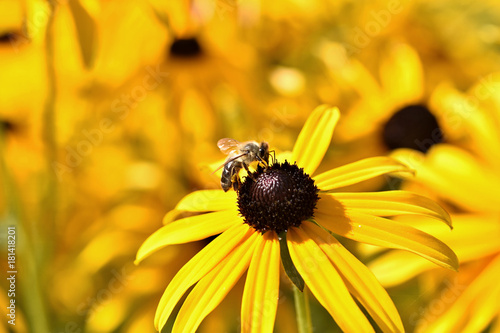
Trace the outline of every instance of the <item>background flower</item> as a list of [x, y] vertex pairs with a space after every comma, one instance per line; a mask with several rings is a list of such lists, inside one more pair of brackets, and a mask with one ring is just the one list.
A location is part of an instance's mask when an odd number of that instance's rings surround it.
[[[377, 258], [370, 266], [386, 285], [396, 285], [421, 274], [421, 279], [426, 278], [430, 280], [426, 288], [451, 290], [454, 295], [441, 305], [439, 312], [430, 309], [435, 299], [428, 296], [428, 307], [413, 317], [413, 323], [418, 331], [451, 331], [463, 328], [473, 331], [482, 331], [497, 320], [499, 314], [495, 299], [499, 296], [498, 287], [487, 281], [498, 272], [499, 248], [497, 238], [500, 232], [500, 223], [498, 223], [498, 197], [495, 193], [498, 181], [498, 160], [494, 157], [500, 149], [499, 142], [497, 138], [498, 114], [497, 110], [499, 85], [496, 80], [490, 81], [488, 94], [471, 103], [479, 88], [484, 86], [486, 81], [482, 81], [472, 87], [467, 95], [448, 86], [440, 88], [440, 103], [436, 105], [440, 112], [440, 116], [455, 120], [448, 122], [450, 137], [458, 139], [461, 145], [439, 144], [433, 147], [427, 156], [411, 150], [399, 150], [393, 154], [416, 169], [417, 175], [414, 180], [408, 180], [404, 187], [411, 188], [433, 195], [446, 205], [451, 213], [455, 229], [453, 233], [446, 233], [438, 228], [434, 229], [427, 221], [422, 221], [421, 228], [439, 237], [456, 251], [461, 264], [459, 274], [443, 274], [436, 272], [426, 264], [417, 260], [411, 265], [403, 265], [405, 254], [388, 253]], [[391, 276], [381, 273], [388, 269], [388, 265], [401, 268], [392, 270]], [[449, 282], [442, 286], [442, 280]]]

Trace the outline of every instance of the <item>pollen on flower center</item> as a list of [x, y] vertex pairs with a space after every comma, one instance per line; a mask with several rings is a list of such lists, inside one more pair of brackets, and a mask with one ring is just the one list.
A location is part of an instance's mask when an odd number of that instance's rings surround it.
[[319, 197], [318, 190], [313, 181], [302, 169], [285, 161], [284, 163], [277, 163], [267, 168], [259, 166], [256, 172], [251, 173], [244, 181], [238, 193], [238, 204], [239, 210], [246, 223], [263, 233], [269, 230], [279, 233], [293, 226], [298, 227], [304, 220], [313, 217], [314, 210]]

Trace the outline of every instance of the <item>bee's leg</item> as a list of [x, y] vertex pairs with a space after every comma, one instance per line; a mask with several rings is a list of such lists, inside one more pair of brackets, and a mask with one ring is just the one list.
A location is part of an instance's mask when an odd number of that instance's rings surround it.
[[233, 187], [234, 191], [237, 191], [235, 192], [239, 191], [240, 186], [241, 188], [241, 183], [239, 177], [237, 177], [233, 183]]
[[242, 163], [242, 164], [245, 169], [247, 173], [247, 176], [251, 178], [252, 179], [254, 179], [250, 170], [249, 169], [247, 164], [246, 163]]
[[262, 157], [258, 156], [257, 155], [257, 160], [258, 158], [259, 162], [263, 164], [266, 169], [268, 166], [268, 162], [263, 159]]
[[241, 181], [239, 175], [238, 177], [238, 173], [234, 173], [232, 177], [232, 183], [234, 191], [236, 191], [237, 192], [241, 186]]
[[241, 183], [239, 176], [239, 172], [240, 168], [238, 167], [234, 167], [231, 171], [231, 182], [235, 191], [238, 191], [240, 187]]
[[242, 163], [243, 166], [247, 172], [248, 173], [250, 174], [250, 171], [247, 164], [246, 163]]

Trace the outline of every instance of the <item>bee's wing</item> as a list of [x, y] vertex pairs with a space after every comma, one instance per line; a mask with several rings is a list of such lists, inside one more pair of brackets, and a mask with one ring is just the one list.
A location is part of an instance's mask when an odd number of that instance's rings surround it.
[[216, 172], [223, 167], [228, 163], [237, 159], [245, 155], [246, 155], [246, 153], [242, 153], [234, 156], [228, 156], [228, 157], [222, 165], [221, 165], [212, 172], [212, 174]]
[[240, 144], [237, 140], [229, 138], [221, 138], [217, 143], [217, 145], [221, 151], [222, 152], [227, 155], [236, 154], [234, 153], [239, 153], [239, 148], [238, 148]]

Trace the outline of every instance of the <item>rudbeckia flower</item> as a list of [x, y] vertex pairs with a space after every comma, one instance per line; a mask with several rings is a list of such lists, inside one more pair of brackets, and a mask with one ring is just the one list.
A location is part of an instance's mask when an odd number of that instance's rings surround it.
[[[458, 91], [448, 84], [439, 87], [439, 102], [435, 105], [440, 117], [444, 120], [446, 137], [462, 142], [461, 147], [449, 144], [434, 145], [426, 155], [417, 151], [406, 149], [396, 150], [392, 156], [416, 170], [416, 176], [406, 180], [403, 184], [406, 188], [418, 189], [434, 196], [449, 208], [454, 228], [452, 233], [424, 222], [421, 227], [427, 232], [438, 237], [455, 251], [460, 262], [460, 273], [443, 274], [421, 260], [415, 260], [409, 266], [407, 254], [389, 250], [368, 265], [385, 286], [397, 285], [417, 276], [436, 281], [450, 281], [445, 287], [451, 297], [439, 299], [439, 291], [435, 299], [430, 299], [427, 309], [410, 319], [417, 332], [481, 332], [494, 323], [500, 320], [498, 276], [500, 272], [500, 224], [498, 219], [500, 211], [500, 167], [498, 157], [500, 153], [499, 127], [500, 119], [497, 111], [500, 104], [500, 88], [498, 84], [499, 72], [484, 77], [466, 94]], [[433, 301], [440, 304], [438, 310], [432, 308]]]
[[[450, 225], [449, 216], [441, 207], [429, 199], [411, 192], [393, 191], [374, 193], [340, 193], [337, 189], [384, 174], [410, 172], [408, 168], [388, 157], [369, 158], [315, 175], [316, 170], [329, 146], [339, 115], [338, 109], [323, 105], [313, 111], [300, 133], [288, 160], [281, 162], [279, 154], [269, 166], [259, 166], [244, 179], [238, 191], [202, 190], [194, 192], [183, 198], [165, 218], [166, 225], [150, 236], [138, 251], [136, 263], [163, 247], [218, 236], [189, 261], [170, 282], [159, 303], [154, 321], [156, 329], [161, 330], [179, 301], [189, 288], [194, 285], [180, 309], [173, 326], [173, 332], [194, 332], [203, 320], [223, 299], [243, 274], [247, 270], [241, 309], [241, 328], [243, 332], [273, 332], [278, 301], [280, 270], [280, 258], [289, 277], [300, 288], [301, 280], [344, 331], [369, 332], [375, 330], [355, 300], [359, 302], [384, 332], [400, 332], [404, 329], [398, 313], [391, 299], [369, 270], [335, 238], [335, 234], [361, 242], [410, 251], [446, 268], [457, 269], [456, 255], [441, 241], [419, 230], [388, 218], [399, 215], [414, 215], [432, 218]], [[200, 214], [174, 220], [180, 212], [192, 212]]]
[[422, 141], [433, 136], [441, 140], [440, 125], [436, 119], [433, 108], [429, 106], [427, 92], [430, 88], [425, 77], [421, 59], [418, 53], [410, 46], [406, 44], [393, 44], [384, 49], [379, 66], [379, 81], [361, 61], [338, 55], [346, 51], [340, 46], [334, 43], [324, 42], [320, 48], [319, 55], [325, 64], [333, 80], [339, 85], [347, 89], [346, 94], [358, 96], [339, 123], [336, 141], [343, 144], [357, 143], [370, 148], [356, 150], [366, 157], [367, 152], [373, 156], [384, 154], [391, 150], [404, 147], [415, 149], [425, 152], [430, 147]]

